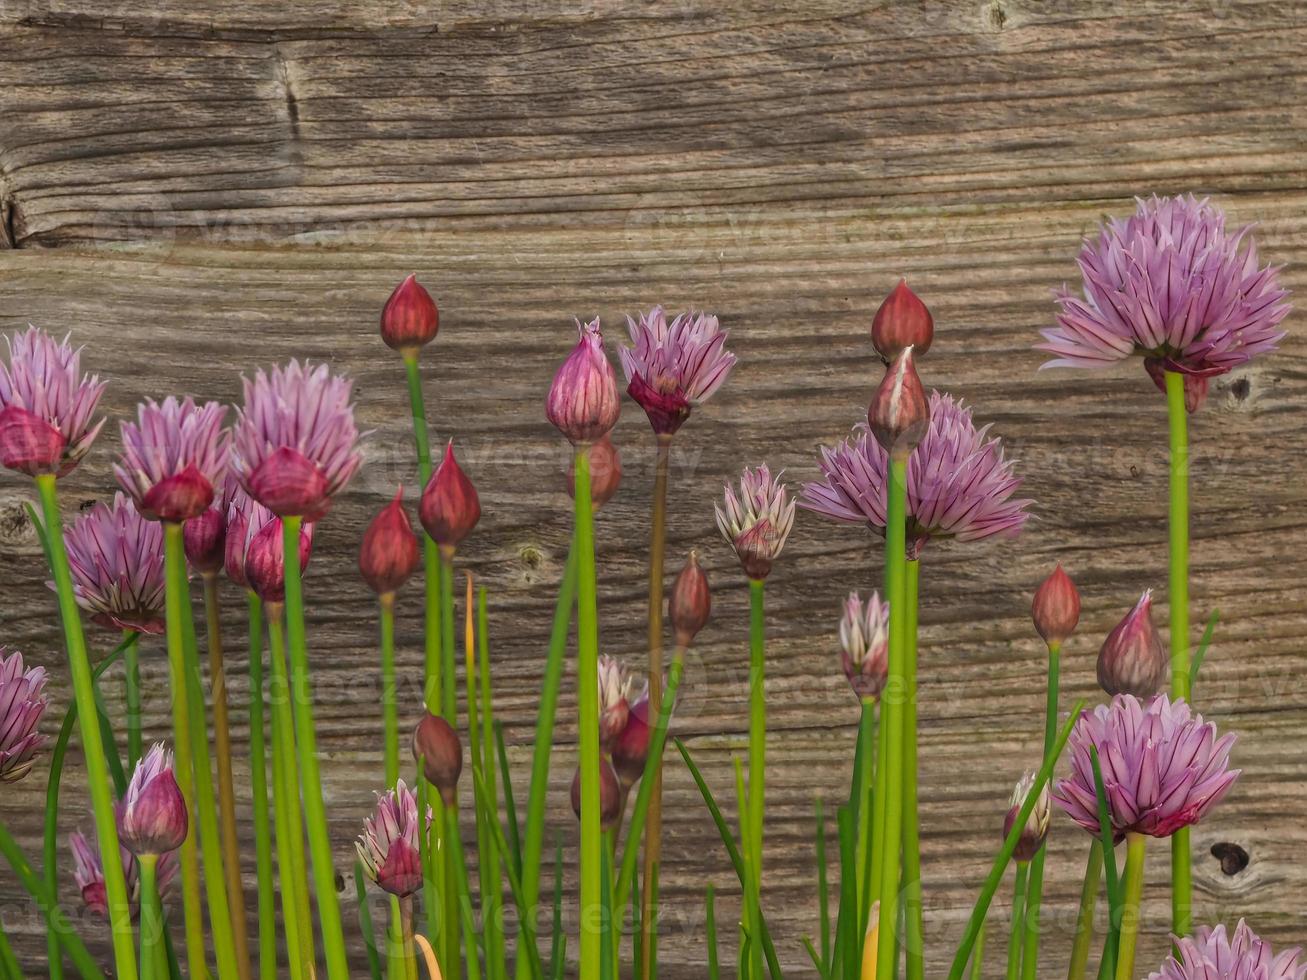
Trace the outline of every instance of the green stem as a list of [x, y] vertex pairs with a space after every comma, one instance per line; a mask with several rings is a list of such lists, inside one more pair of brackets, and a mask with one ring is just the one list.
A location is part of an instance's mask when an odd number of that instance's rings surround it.
[[[653, 493], [649, 567], [647, 629], [648, 651], [648, 688], [650, 716], [656, 718], [661, 709], [663, 671], [662, 654], [664, 565], [668, 484], [671, 434], [658, 434]], [[657, 759], [652, 777], [653, 785], [646, 825], [640, 924], [642, 957], [639, 965], [641, 980], [653, 980], [652, 957], [648, 953], [653, 947], [656, 918], [654, 903], [655, 870], [660, 862], [662, 774], [661, 759]]]
[[970, 974], [971, 980], [982, 980], [986, 932], [985, 925], [982, 923], [975, 942], [971, 958], [971, 969]]
[[[450, 925], [445, 934], [447, 938], [447, 955], [446, 980], [459, 980], [462, 975], [458, 927], [460, 917], [459, 896], [468, 883], [460, 878], [458, 858], [462, 849], [457, 788], [451, 800], [443, 805], [445, 812], [439, 826], [443, 835], [442, 852], [445, 858], [442, 896], [444, 900], [444, 921]], [[457, 681], [455, 665], [455, 618], [453, 596], [454, 569], [453, 564], [454, 548], [441, 547], [440, 553], [441, 641], [441, 669], [443, 677], [442, 704], [439, 712], [456, 730], [458, 726], [457, 709]]]
[[1124, 899], [1117, 956], [1116, 980], [1133, 980], [1136, 943], [1139, 931], [1144, 868], [1147, 838], [1143, 834], [1129, 833], [1127, 837], [1127, 858], [1124, 880]]
[[1095, 838], [1090, 845], [1082, 887], [1076, 931], [1066, 980], [1084, 980], [1094, 929], [1094, 913], [1102, 872], [1103, 854], [1101, 842]]
[[[486, 868], [481, 895], [484, 942], [486, 950], [486, 971], [490, 980], [502, 980], [506, 975], [506, 955], [502, 926], [502, 870], [498, 848], [494, 844], [490, 826], [499, 824], [497, 742], [494, 723], [492, 683], [488, 633], [487, 598], [486, 588], [482, 586], [478, 593], [477, 616], [478, 655], [480, 663], [480, 684], [482, 739], [482, 768], [487, 777], [483, 803], [483, 811], [489, 837], [484, 848], [478, 853], [479, 863]], [[469, 690], [469, 703], [474, 696]]]
[[748, 846], [750, 857], [750, 868], [754, 884], [753, 906], [754, 918], [751, 946], [751, 954], [755, 976], [762, 977], [762, 954], [758, 921], [761, 915], [762, 871], [765, 795], [766, 719], [765, 680], [765, 638], [764, 579], [750, 579], [750, 684], [749, 762], [748, 775]]
[[414, 917], [413, 900], [412, 895], [397, 899], [393, 906], [398, 911], [397, 930], [401, 950], [400, 955], [405, 976], [411, 980], [417, 980], [418, 972], [414, 942]]
[[884, 805], [884, 832], [882, 836], [886, 849], [880, 868], [881, 874], [879, 892], [881, 929], [877, 962], [877, 980], [891, 980], [897, 974], [897, 962], [883, 952], [895, 948], [892, 933], [897, 933], [900, 868], [898, 854], [903, 832], [904, 737], [907, 691], [906, 661], [908, 613], [906, 555], [906, 454], [891, 456], [887, 496], [886, 555], [886, 584], [890, 613], [888, 678], [882, 704], [885, 709], [881, 737], [887, 744], [885, 755], [887, 772], [883, 781], [887, 798]]
[[855, 753], [855, 775], [849, 804], [857, 817], [857, 836], [855, 866], [857, 872], [856, 891], [860, 921], [865, 923], [870, 910], [873, 885], [869, 875], [862, 873], [867, 869], [873, 847], [873, 823], [869, 796], [875, 775], [875, 755], [877, 740], [877, 711], [875, 697], [866, 697], [861, 700], [861, 712], [857, 747]]
[[1008, 951], [1007, 980], [1018, 980], [1021, 974], [1026, 895], [1029, 866], [1024, 862], [1019, 862], [1017, 866], [1011, 915], [1011, 928]]
[[582, 445], [575, 454], [574, 473], [575, 484], [574, 495], [578, 593], [578, 632], [577, 681], [579, 760], [581, 782], [580, 887], [580, 976], [590, 978], [600, 977], [604, 924], [599, 921], [602, 902], [602, 837], [600, 826], [598, 675], [598, 622], [589, 451]]
[[389, 592], [378, 596], [380, 624], [380, 647], [382, 678], [382, 703], [384, 734], [384, 761], [385, 785], [388, 789], [396, 787], [399, 776], [399, 746], [397, 689], [394, 646], [394, 592]]
[[336, 877], [325, 809], [313, 716], [313, 697], [310, 679], [305, 631], [299, 547], [302, 519], [298, 515], [283, 518], [283, 554], [285, 578], [285, 607], [293, 694], [298, 702], [294, 713], [296, 740], [304, 808], [308, 832], [319, 918], [328, 976], [333, 980], [345, 980], [349, 974], [341, 917], [335, 882]]
[[903, 806], [903, 828], [904, 938], [907, 980], [924, 980], [924, 917], [921, 869], [918, 800], [918, 694], [917, 676], [918, 644], [919, 560], [908, 560], [906, 564], [904, 637], [903, 656], [905, 680], [903, 730], [904, 773]]
[[[462, 960], [466, 967], [469, 980], [481, 980], [476, 927], [471, 901], [470, 885], [458, 825], [458, 810], [456, 806], [448, 806], [445, 811], [447, 824], [447, 840], [454, 842], [449, 849], [449, 858], [454, 870], [452, 876], [457, 883], [458, 892], [456, 898], [462, 924], [464, 946]], [[458, 971], [445, 971], [456, 977]], [[455, 931], [454, 923], [450, 923], [450, 931]], [[457, 965], [456, 961], [450, 965]]]
[[[1189, 604], [1190, 523], [1189, 484], [1190, 455], [1183, 375], [1168, 370], [1165, 374], [1169, 427], [1169, 590], [1171, 653], [1171, 697], [1191, 701], [1191, 684]], [[1189, 827], [1184, 827], [1172, 836], [1172, 932], [1179, 937], [1191, 932], [1192, 903], [1192, 856]]]
[[424, 772], [425, 767], [424, 756], [419, 756], [416, 762], [415, 791], [418, 813], [419, 860], [423, 875], [423, 900], [427, 923], [427, 931], [434, 948], [440, 952], [438, 958], [443, 964], [446, 956], [437, 887], [437, 882], [442, 881], [443, 871], [437, 873], [432, 844], [435, 814], [430, 825], [427, 820], [429, 794]]
[[0, 977], [4, 980], [24, 980], [24, 975], [3, 926], [0, 921]]
[[125, 630], [123, 636], [124, 640], [125, 690], [127, 717], [128, 771], [134, 771], [143, 754], [141, 691], [141, 681], [139, 663], [139, 633], [134, 630]]
[[[1042, 888], [1047, 847], [1041, 847], [1032, 860], [1028, 880], [1026, 902], [1026, 931], [1024, 939], [1023, 967], [1022, 980], [1037, 980], [1038, 957], [1040, 936], [1040, 914], [1042, 902]], [[1046, 688], [1046, 718], [1043, 753], [1050, 751], [1056, 738], [1060, 691], [1060, 643], [1053, 643], [1048, 646], [1048, 672]]]
[[277, 940], [272, 850], [270, 834], [268, 786], [267, 782], [263, 679], [263, 605], [257, 595], [251, 591], [247, 595], [249, 648], [248, 661], [250, 688], [249, 718], [250, 770], [258, 897], [259, 951], [259, 973], [261, 980], [275, 980], [277, 973]]
[[138, 864], [140, 883], [140, 906], [141, 910], [140, 931], [140, 944], [141, 980], [155, 980], [155, 970], [158, 960], [164, 926], [156, 879], [157, 855], [138, 855]]
[[[439, 559], [437, 545], [427, 534], [422, 533], [425, 599], [425, 642], [424, 703], [433, 713], [442, 702], [442, 681], [440, 655], [441, 624], [439, 586]], [[404, 356], [415, 444], [422, 490], [426, 488], [432, 476], [429, 436], [417, 353]]]
[[98, 725], [93, 684], [79, 609], [74, 596], [70, 568], [64, 543], [55, 476], [48, 474], [34, 478], [41, 502], [52, 573], [57, 595], [78, 714], [98, 845], [102, 861], [117, 977], [136, 978], [137, 967], [130, 907], [128, 899], [102, 737]]

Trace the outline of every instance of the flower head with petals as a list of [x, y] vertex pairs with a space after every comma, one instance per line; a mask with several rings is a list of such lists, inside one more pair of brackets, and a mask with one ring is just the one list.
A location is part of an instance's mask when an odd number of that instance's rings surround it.
[[137, 423], [125, 421], [120, 425], [124, 449], [114, 471], [120, 485], [134, 500], [138, 509], [148, 518], [179, 523], [201, 515], [212, 503], [216, 487], [220, 487], [228, 465], [229, 437], [222, 427], [227, 408], [216, 401], [198, 405], [190, 398], [167, 397], [161, 404], [148, 399], [139, 406]]
[[1230, 934], [1223, 925], [1198, 928], [1192, 936], [1177, 939], [1173, 953], [1159, 971], [1149, 975], [1149, 980], [1307, 980], [1307, 961], [1299, 948], [1289, 948], [1276, 955], [1270, 945], [1255, 934], [1243, 919]]
[[635, 320], [627, 318], [633, 347], [619, 349], [619, 355], [628, 384], [628, 392], [644, 409], [656, 433], [666, 435], [673, 434], [688, 417], [692, 407], [705, 401], [722, 385], [736, 361], [736, 356], [724, 349], [728, 331], [721, 329], [716, 316], [695, 312], [678, 315], [669, 324], [662, 307], [655, 307]]
[[[69, 844], [74, 860], [73, 873], [84, 903], [92, 913], [107, 918], [108, 910], [106, 888], [98, 845], [93, 835], [89, 838], [79, 830], [69, 835]], [[140, 885], [138, 860], [127, 848], [120, 845], [120, 853], [128, 891], [128, 898], [133, 919], [139, 917]], [[179, 870], [179, 865], [175, 851], [160, 855], [156, 869], [156, 887], [161, 896], [167, 893]]]
[[601, 654], [598, 664], [599, 715], [601, 745], [609, 751], [626, 726], [629, 715], [631, 696], [634, 681], [625, 663], [616, 658]]
[[879, 698], [887, 680], [888, 663], [889, 607], [874, 590], [865, 605], [857, 592], [851, 592], [845, 602], [839, 628], [841, 667], [858, 698]]
[[[1005, 458], [1000, 439], [988, 437], [989, 426], [976, 427], [969, 407], [937, 391], [931, 394], [929, 428], [907, 462], [908, 543], [911, 557], [916, 557], [931, 538], [954, 538], [962, 542], [1018, 535], [1026, 523], [1030, 501], [1012, 497], [1021, 483], [1012, 461]], [[833, 448], [822, 448], [821, 479], [804, 484], [798, 503], [804, 508], [839, 521], [865, 524], [883, 536], [886, 522], [885, 495], [890, 456], [864, 425], [859, 423], [850, 439]]]
[[17, 651], [7, 655], [4, 647], [0, 645], [0, 783], [14, 782], [26, 775], [33, 766], [36, 755], [46, 742], [46, 737], [36, 729], [47, 705], [47, 698], [43, 691], [47, 679], [45, 669], [39, 666], [26, 668], [22, 654]]
[[744, 468], [739, 483], [739, 494], [729, 483], [725, 485], [723, 503], [715, 505], [716, 522], [723, 536], [734, 548], [745, 572], [752, 580], [766, 579], [775, 558], [779, 556], [793, 527], [796, 502], [781, 481], [782, 473], [773, 478], [767, 465], [763, 464], [755, 470]]
[[[415, 796], [401, 778], [393, 790], [378, 795], [376, 810], [365, 822], [363, 831], [356, 843], [356, 849], [367, 876], [390, 894], [405, 898], [417, 891], [423, 883], [418, 843], [418, 810]], [[428, 807], [427, 822], [432, 818]]]
[[164, 633], [165, 581], [163, 531], [158, 522], [146, 519], [122, 492], [117, 492], [111, 505], [97, 503], [69, 526], [65, 538], [73, 581], [74, 594], [78, 604], [89, 612], [96, 623], [108, 629], [129, 630], [158, 635]]
[[96, 376], [83, 376], [80, 367], [80, 350], [32, 326], [8, 337], [9, 365], [0, 363], [0, 465], [30, 475], [67, 475], [85, 455], [105, 422], [91, 421], [105, 386]]

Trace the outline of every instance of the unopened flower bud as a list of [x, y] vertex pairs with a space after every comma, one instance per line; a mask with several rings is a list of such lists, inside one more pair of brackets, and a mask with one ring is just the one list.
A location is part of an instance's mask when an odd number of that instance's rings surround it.
[[[600, 818], [601, 829], [606, 832], [611, 830], [621, 816], [622, 804], [622, 794], [620, 785], [612, 767], [606, 759], [601, 759], [599, 764]], [[574, 812], [579, 820], [582, 810], [581, 773], [578, 767], [573, 779], [571, 789], [571, 801]]]
[[412, 747], [414, 757], [423, 767], [425, 778], [436, 787], [447, 805], [452, 805], [463, 766], [463, 756], [460, 738], [451, 725], [444, 718], [427, 713], [413, 730]]
[[925, 356], [933, 340], [933, 318], [928, 308], [907, 285], [906, 280], [902, 278], [882, 303], [874, 317], [871, 331], [873, 346], [888, 365], [907, 347], [913, 347], [917, 356]]
[[249, 494], [279, 517], [301, 516], [307, 521], [315, 521], [324, 517], [330, 505], [329, 485], [322, 468], [306, 455], [291, 447], [283, 446], [272, 451], [249, 475], [245, 485]]
[[162, 744], [156, 744], [138, 764], [123, 798], [118, 819], [120, 840], [123, 846], [136, 855], [160, 855], [177, 849], [185, 839], [188, 827], [188, 816], [186, 804], [174, 776], [172, 753], [165, 750]]
[[[592, 507], [597, 509], [608, 502], [618, 490], [622, 475], [620, 452], [611, 439], [611, 433], [606, 433], [587, 447], [590, 471]], [[569, 496], [574, 496], [575, 488], [575, 454], [569, 454], [569, 466], [565, 482]]]
[[[1019, 863], [1029, 863], [1045, 843], [1051, 822], [1051, 801], [1047, 784], [1044, 785], [1020, 835], [1012, 858]], [[1004, 822], [1003, 836], [1005, 840], [1014, 825], [1021, 809], [1034, 786], [1036, 777], [1034, 773], [1026, 773], [1017, 784], [1011, 797], [1009, 809]]]
[[439, 318], [437, 305], [427, 290], [417, 282], [415, 275], [410, 274], [393, 291], [382, 310], [380, 322], [381, 337], [388, 346], [408, 356], [415, 356], [421, 347], [432, 341], [438, 333]]
[[366, 529], [360, 550], [359, 561], [360, 572], [366, 583], [379, 595], [393, 594], [415, 571], [420, 561], [419, 543], [403, 505], [403, 489], [401, 485], [392, 501], [380, 511]]
[[1080, 596], [1074, 583], [1058, 563], [1053, 572], [1037, 587], [1032, 604], [1032, 617], [1036, 630], [1049, 646], [1060, 645], [1073, 633], [1078, 623], [1080, 611]]
[[477, 524], [481, 514], [479, 499], [475, 488], [455, 459], [451, 439], [447, 444], [444, 456], [424, 491], [420, 503], [419, 514], [421, 521], [429, 536], [442, 548], [455, 549]]
[[[244, 572], [247, 586], [266, 603], [279, 603], [285, 600], [285, 577], [283, 531], [283, 522], [277, 517], [268, 522], [251, 537], [245, 553]], [[307, 568], [312, 551], [313, 524], [305, 524], [301, 526], [300, 541], [300, 556], [301, 574]]]
[[699, 562], [696, 551], [691, 550], [685, 565], [674, 580], [668, 601], [668, 613], [675, 635], [676, 643], [679, 647], [688, 648], [709, 618], [711, 607], [711, 594], [707, 578]]
[[614, 372], [604, 352], [603, 340], [598, 319], [584, 325], [577, 323], [580, 336], [578, 342], [559, 368], [551, 385], [546, 404], [546, 413], [549, 421], [563, 433], [574, 446], [593, 442], [616, 426], [620, 413], [620, 404]]
[[215, 573], [223, 569], [226, 543], [226, 513], [221, 501], [198, 516], [187, 520], [183, 527], [184, 548], [187, 559], [192, 568], [203, 574]]
[[886, 684], [888, 672], [889, 607], [887, 602], [882, 602], [878, 592], [873, 592], [865, 606], [856, 592], [851, 593], [846, 601], [839, 629], [841, 649], [841, 665], [848, 681], [859, 698], [879, 698]]
[[629, 712], [629, 698], [633, 681], [625, 665], [618, 659], [605, 655], [600, 655], [598, 665], [599, 711], [600, 744], [603, 751], [608, 752], [627, 724]]
[[649, 704], [647, 690], [629, 708], [627, 723], [612, 747], [611, 758], [613, 767], [625, 792], [640, 779], [643, 774], [648, 756], [652, 732], [649, 716]]
[[1108, 635], [1100, 651], [1097, 666], [1097, 674], [1100, 685], [1109, 695], [1129, 694], [1142, 700], [1150, 698], [1161, 690], [1166, 679], [1169, 663], [1168, 655], [1151, 615], [1152, 591], [1146, 590], [1134, 608]]
[[868, 423], [873, 435], [891, 457], [901, 454], [907, 456], [927, 432], [930, 415], [929, 405], [924, 388], [915, 368], [913, 347], [906, 347], [887, 368], [884, 378], [874, 394], [868, 410]]

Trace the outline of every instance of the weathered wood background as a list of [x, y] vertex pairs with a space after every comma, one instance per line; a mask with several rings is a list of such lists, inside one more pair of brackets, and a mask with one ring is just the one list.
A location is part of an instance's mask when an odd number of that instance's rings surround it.
[[[904, 273], [934, 309], [939, 334], [923, 370], [927, 383], [966, 397], [1016, 456], [1037, 516], [1016, 543], [929, 548], [923, 582], [922, 807], [930, 976], [941, 976], [996, 842], [1010, 784], [1038, 755], [1044, 654], [1027, 621], [1030, 589], [1060, 558], [1086, 597], [1082, 628], [1066, 656], [1067, 697], [1095, 696], [1093, 660], [1102, 635], [1147, 586], [1165, 593], [1165, 406], [1137, 364], [1105, 374], [1041, 373], [1031, 344], [1053, 315], [1051, 289], [1074, 277], [1079, 238], [1139, 193], [1211, 193], [1240, 221], [1258, 221], [1261, 246], [1296, 290], [1307, 286], [1307, 93], [1303, 73], [1307, 12], [1296, 2], [1051, 2], [976, 0], [924, 5], [749, 1], [734, 5], [577, 0], [547, 11], [525, 2], [218, 4], [0, 0], [0, 328], [36, 323], [87, 344], [86, 364], [110, 380], [104, 408], [120, 418], [147, 394], [236, 398], [239, 371], [293, 356], [324, 358], [355, 376], [369, 462], [321, 530], [311, 572], [312, 648], [333, 833], [342, 867], [380, 779], [374, 608], [353, 569], [362, 524], [413, 471], [399, 361], [376, 337], [376, 314], [394, 282], [415, 270], [439, 297], [443, 330], [425, 360], [435, 431], [456, 439], [486, 507], [465, 563], [491, 590], [494, 671], [521, 794], [551, 606], [570, 524], [558, 473], [564, 454], [540, 408], [554, 366], [572, 342], [572, 316], [600, 314], [616, 341], [624, 314], [658, 303], [714, 309], [729, 327], [740, 367], [677, 440], [669, 548], [703, 550], [716, 588], [715, 615], [693, 660], [677, 725], [724, 794], [745, 732], [746, 590], [710, 514], [722, 480], [764, 459], [798, 481], [815, 475], [817, 447], [841, 439], [861, 414], [877, 374], [865, 334], [880, 296]], [[1201, 921], [1249, 919], [1275, 943], [1305, 940], [1307, 523], [1303, 516], [1307, 342], [1295, 316], [1283, 351], [1221, 381], [1195, 422], [1194, 618], [1218, 606], [1223, 618], [1197, 690], [1209, 715], [1239, 733], [1240, 786], [1194, 835]], [[845, 794], [857, 711], [834, 658], [841, 596], [879, 584], [879, 544], [864, 532], [803, 514], [769, 587], [770, 750], [766, 901], [789, 973], [811, 975], [800, 937], [816, 934], [813, 806]], [[738, 896], [723, 850], [681, 765], [667, 775], [664, 976], [704, 975], [703, 892], [717, 885], [728, 944]], [[602, 643], [608, 651], [640, 658], [651, 435], [631, 404], [616, 434], [626, 454], [626, 484], [601, 517]], [[0, 480], [0, 639], [54, 670], [52, 731], [66, 702], [65, 670], [35, 536], [21, 509], [29, 488], [11, 475]], [[1044, 977], [1062, 972], [1087, 837], [1060, 817], [1051, 838]], [[42, 972], [42, 925], [7, 871], [0, 873], [4, 920], [33, 975]], [[0, 795], [0, 815], [37, 855], [44, 787], [39, 771]], [[63, 489], [68, 510], [111, 493], [114, 426]], [[551, 815], [559, 835], [575, 836], [565, 790], [572, 768], [569, 690], [562, 714]], [[1143, 969], [1162, 958], [1167, 920], [1161, 847], [1151, 870]], [[410, 694], [419, 672], [419, 615], [413, 594], [402, 604], [401, 663]], [[168, 730], [162, 658], [148, 650], [150, 736]], [[74, 761], [64, 830], [88, 823]], [[1251, 860], [1224, 872], [1211, 847], [1242, 846]], [[241, 647], [241, 601], [231, 589], [230, 647]]]

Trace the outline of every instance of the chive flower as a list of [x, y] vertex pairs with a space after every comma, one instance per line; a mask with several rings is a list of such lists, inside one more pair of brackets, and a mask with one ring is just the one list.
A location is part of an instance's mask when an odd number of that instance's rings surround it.
[[630, 699], [634, 681], [626, 665], [619, 659], [605, 655], [600, 655], [598, 662], [599, 721], [601, 749], [610, 753], [616, 740], [625, 728], [629, 719]]
[[1260, 354], [1275, 350], [1284, 333], [1279, 326], [1289, 312], [1288, 292], [1280, 285], [1277, 267], [1260, 265], [1256, 246], [1248, 226], [1227, 232], [1224, 212], [1208, 200], [1189, 196], [1137, 199], [1135, 215], [1103, 224], [1097, 239], [1085, 239], [1078, 260], [1083, 280], [1083, 296], [1076, 296], [1065, 286], [1058, 294], [1058, 326], [1041, 331], [1045, 341], [1035, 348], [1056, 355], [1043, 367], [1103, 368], [1140, 354], [1151, 377], [1163, 389], [1162, 371], [1183, 373], [1190, 410], [1196, 410], [1206, 391], [1207, 379], [1239, 367]]
[[[272, 512], [237, 487], [233, 492], [228, 511], [228, 525], [224, 564], [229, 580], [250, 590], [266, 603], [280, 603], [284, 601], [283, 523]], [[307, 568], [311, 556], [314, 527], [313, 523], [304, 523], [300, 533], [300, 552], [301, 572]]]
[[1307, 980], [1307, 961], [1299, 948], [1291, 948], [1275, 954], [1270, 944], [1259, 938], [1242, 918], [1231, 934], [1223, 925], [1199, 927], [1193, 935], [1177, 939], [1172, 954], [1158, 971], [1150, 974], [1148, 980]]
[[737, 360], [735, 355], [725, 350], [728, 331], [721, 329], [716, 316], [700, 312], [680, 314], [669, 323], [661, 305], [635, 319], [627, 317], [632, 346], [619, 348], [619, 356], [628, 384], [627, 392], [644, 410], [656, 435], [671, 436], [688, 418], [693, 406], [708, 400], [726, 379]]
[[80, 368], [80, 349], [72, 347], [66, 338], [59, 342], [43, 331], [30, 326], [27, 331], [8, 335], [9, 365], [0, 363], [0, 465], [31, 476], [68, 474], [87, 453], [105, 421], [91, 421], [105, 386], [97, 377], [83, 375]]
[[1152, 618], [1152, 590], [1146, 590], [1133, 608], [1110, 632], [1101, 647], [1097, 662], [1097, 676], [1100, 685], [1108, 695], [1127, 694], [1143, 699], [1153, 696], [1165, 685], [1170, 665], [1169, 656]]
[[[109, 917], [105, 883], [98, 845], [93, 834], [89, 837], [78, 830], [69, 835], [69, 844], [73, 857], [73, 874], [84, 904], [94, 914], [103, 918]], [[120, 844], [121, 859], [125, 877], [131, 914], [134, 920], [139, 916], [140, 886], [138, 860], [128, 849]], [[179, 864], [175, 852], [166, 852], [160, 857], [156, 869], [156, 884], [159, 896], [164, 896], [179, 872]]]
[[[366, 875], [388, 893], [403, 898], [414, 894], [422, 887], [422, 871], [418, 841], [418, 807], [414, 795], [401, 778], [394, 789], [379, 795], [374, 813], [366, 819], [363, 832], [356, 841], [356, 849]], [[432, 819], [428, 808], [427, 823]]]
[[392, 594], [410, 578], [420, 563], [420, 546], [403, 503], [403, 489], [401, 485], [394, 497], [377, 515], [365, 530], [359, 553], [360, 574], [371, 589], [379, 595]]
[[[1019, 835], [1013, 859], [1020, 863], [1030, 863], [1044, 844], [1051, 826], [1051, 807], [1049, 790], [1046, 783]], [[1017, 783], [1011, 796], [1003, 827], [1003, 839], [1007, 838], [1034, 786], [1036, 774], [1028, 771]]]
[[873, 347], [887, 365], [895, 360], [904, 349], [911, 347], [917, 357], [925, 356], [933, 340], [933, 317], [925, 304], [908, 286], [905, 279], [901, 279], [879, 307], [874, 317], [871, 332]]
[[857, 592], [851, 592], [845, 602], [839, 628], [841, 667], [857, 697], [878, 699], [886, 685], [888, 673], [889, 604], [882, 601], [878, 592], [873, 591], [865, 605]]
[[406, 356], [416, 356], [421, 348], [436, 338], [439, 325], [439, 315], [437, 305], [427, 290], [418, 283], [415, 275], [410, 274], [394, 290], [383, 307], [380, 319], [380, 333], [384, 343]]
[[869, 405], [867, 419], [869, 428], [879, 444], [893, 455], [907, 455], [918, 445], [929, 426], [931, 406], [926, 396], [924, 387], [915, 367], [913, 347], [903, 349], [890, 364]]
[[479, 497], [473, 484], [455, 459], [452, 438], [447, 444], [443, 458], [433, 473], [421, 496], [419, 507], [420, 520], [431, 539], [444, 550], [452, 551], [471, 533], [481, 516]]
[[702, 628], [706, 625], [711, 611], [711, 592], [707, 577], [700, 564], [696, 550], [691, 550], [685, 564], [674, 581], [667, 598], [668, 617], [673, 629], [677, 645], [682, 648], [688, 648]]
[[1073, 581], [1058, 562], [1053, 571], [1037, 588], [1032, 601], [1032, 620], [1038, 633], [1050, 647], [1064, 643], [1074, 631], [1079, 621], [1081, 602], [1079, 593]]
[[773, 478], [767, 465], [763, 464], [755, 470], [744, 468], [739, 483], [739, 494], [729, 483], [725, 484], [723, 503], [714, 505], [717, 524], [723, 536], [733, 547], [747, 576], [755, 581], [767, 578], [774, 561], [780, 554], [793, 527], [796, 502], [782, 483], [780, 474]]
[[647, 684], [644, 690], [629, 706], [626, 723], [612, 745], [610, 760], [621, 785], [622, 790], [625, 794], [642, 777], [648, 756], [653, 727], [650, 723], [648, 689]]
[[550, 422], [563, 433], [575, 447], [595, 442], [615, 426], [620, 415], [620, 406], [613, 369], [605, 354], [598, 318], [584, 325], [577, 321], [578, 342], [557, 370], [546, 400], [546, 414]]
[[98, 502], [71, 523], [65, 537], [76, 602], [91, 615], [93, 621], [105, 628], [160, 635], [165, 629], [165, 581], [163, 531], [158, 522], [146, 519], [122, 492], [116, 492], [111, 506]]
[[427, 781], [436, 787], [445, 803], [450, 806], [454, 802], [463, 766], [463, 749], [457, 732], [447, 720], [427, 711], [414, 729], [411, 746], [414, 760], [420, 764]]
[[137, 765], [120, 805], [118, 816], [119, 835], [123, 846], [135, 855], [160, 855], [176, 850], [185, 839], [188, 828], [188, 811], [173, 771], [173, 754], [157, 742]]
[[125, 421], [120, 425], [124, 451], [113, 468], [119, 484], [134, 500], [138, 509], [149, 519], [180, 523], [201, 515], [213, 501], [216, 487], [221, 486], [228, 465], [229, 435], [222, 427], [226, 412], [225, 406], [213, 401], [198, 406], [191, 398], [167, 397], [161, 404], [149, 399], [139, 405], [136, 422]]
[[[930, 539], [980, 540], [991, 537], [1013, 537], [1021, 532], [1029, 515], [1025, 512], [1031, 501], [1012, 497], [1021, 484], [997, 437], [989, 437], [989, 426], [975, 427], [971, 408], [936, 390], [930, 397], [930, 423], [922, 440], [909, 457], [907, 469], [908, 556], [915, 559]], [[843, 444], [821, 450], [821, 479], [804, 484], [798, 502], [806, 509], [839, 521], [864, 524], [883, 536], [885, 532], [885, 494], [890, 455], [870, 433], [868, 426], [860, 424]]]
[[46, 742], [46, 737], [36, 729], [49, 701], [44, 692], [47, 677], [45, 669], [39, 666], [26, 667], [22, 653], [17, 651], [7, 654], [4, 646], [0, 646], [0, 783], [16, 782], [32, 769], [37, 754]]

